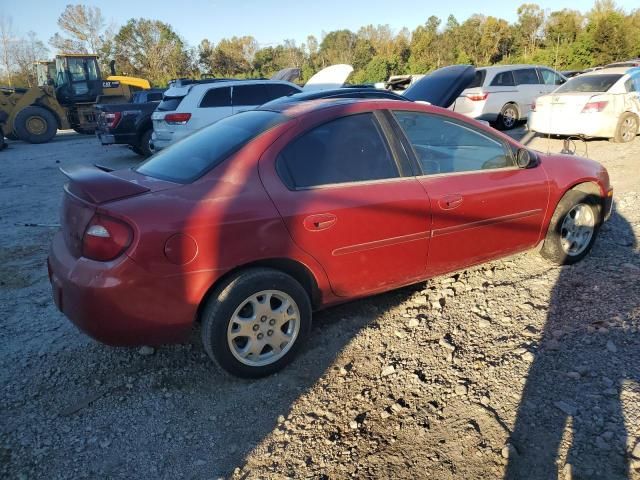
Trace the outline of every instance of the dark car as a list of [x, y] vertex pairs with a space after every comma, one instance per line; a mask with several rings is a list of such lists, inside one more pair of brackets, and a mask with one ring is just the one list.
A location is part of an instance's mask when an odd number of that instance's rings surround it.
[[153, 129], [151, 115], [161, 101], [165, 89], [150, 89], [137, 92], [132, 96], [131, 102], [115, 104], [97, 104], [98, 116], [96, 135], [103, 145], [118, 144], [125, 144], [130, 146], [133, 151], [144, 157], [151, 155], [149, 143]]

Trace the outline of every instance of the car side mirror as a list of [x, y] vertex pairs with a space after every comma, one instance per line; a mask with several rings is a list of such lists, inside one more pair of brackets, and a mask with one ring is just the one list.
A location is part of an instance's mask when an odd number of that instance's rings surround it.
[[529, 150], [524, 148], [520, 148], [516, 154], [516, 163], [518, 167], [524, 169], [534, 165], [534, 157]]

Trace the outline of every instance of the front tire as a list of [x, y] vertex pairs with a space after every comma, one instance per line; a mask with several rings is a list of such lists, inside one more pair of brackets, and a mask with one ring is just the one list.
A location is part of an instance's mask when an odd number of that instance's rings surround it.
[[514, 103], [509, 103], [504, 105], [497, 119], [496, 123], [496, 127], [500, 130], [508, 130], [512, 129], [516, 126], [519, 119], [519, 114], [518, 109]]
[[57, 122], [55, 116], [48, 110], [44, 108], [36, 106], [30, 106], [21, 110], [16, 116], [14, 124], [14, 130], [18, 138], [23, 141], [36, 144], [49, 142], [56, 134], [57, 128]]
[[206, 353], [226, 371], [233, 375], [246, 378], [258, 378], [272, 374], [282, 369], [295, 357], [309, 333], [311, 325], [311, 305], [308, 294], [300, 284], [290, 276], [277, 270], [260, 268], [242, 271], [230, 278], [214, 291], [207, 302], [202, 317], [202, 340]]
[[139, 143], [136, 149], [134, 149], [135, 152], [144, 157], [147, 158], [153, 154], [152, 149], [151, 151], [150, 145], [151, 137], [154, 129], [147, 129], [140, 137]]
[[548, 260], [559, 265], [571, 265], [583, 259], [590, 251], [598, 234], [602, 219], [600, 198], [595, 195], [573, 190], [566, 193], [557, 206], [549, 225], [548, 231], [540, 254]]
[[616, 143], [627, 143], [633, 141], [638, 134], [639, 126], [639, 122], [638, 118], [635, 114], [627, 112], [621, 115], [617, 125], [615, 135], [612, 140]]

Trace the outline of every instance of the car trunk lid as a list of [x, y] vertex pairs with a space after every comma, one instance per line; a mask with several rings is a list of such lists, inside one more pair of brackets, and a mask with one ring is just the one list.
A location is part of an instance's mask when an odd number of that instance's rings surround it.
[[353, 70], [352, 65], [340, 64], [336, 64], [325, 68], [314, 75], [307, 81], [303, 88], [304, 92], [333, 89], [342, 87]]
[[557, 115], [568, 113], [578, 113], [582, 112], [587, 103], [602, 100], [604, 93], [591, 93], [576, 92], [574, 93], [566, 93], [558, 95], [551, 94], [539, 97], [535, 103], [537, 111], [543, 111]]
[[441, 68], [426, 76], [412, 85], [405, 91], [403, 92], [403, 96], [412, 101], [420, 101], [445, 108], [450, 107], [463, 91], [470, 86], [475, 79], [476, 75], [476, 69], [470, 65], [455, 65]]
[[64, 239], [69, 251], [77, 258], [82, 255], [82, 240], [87, 226], [99, 207], [109, 202], [178, 186], [177, 184], [144, 176], [130, 170], [107, 172], [98, 168], [82, 166], [60, 170], [69, 179], [65, 186], [60, 220]]

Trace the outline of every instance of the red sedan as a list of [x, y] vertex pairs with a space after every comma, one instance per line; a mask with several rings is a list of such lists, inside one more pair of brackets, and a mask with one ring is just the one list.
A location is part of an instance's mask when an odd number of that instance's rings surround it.
[[202, 322], [202, 341], [208, 354], [229, 372], [255, 378], [277, 371], [290, 361], [310, 332], [312, 310], [393, 289], [541, 245], [542, 256], [559, 264], [575, 263], [587, 254], [611, 208], [612, 190], [606, 170], [599, 163], [581, 158], [532, 152], [498, 131], [444, 109], [410, 101], [337, 99], [284, 103], [234, 115], [201, 130], [131, 170], [111, 172], [84, 168], [67, 173], [60, 232], [54, 238], [49, 258], [49, 270], [56, 304], [79, 328], [100, 341], [114, 345], [158, 344], [184, 341], [195, 322]]

